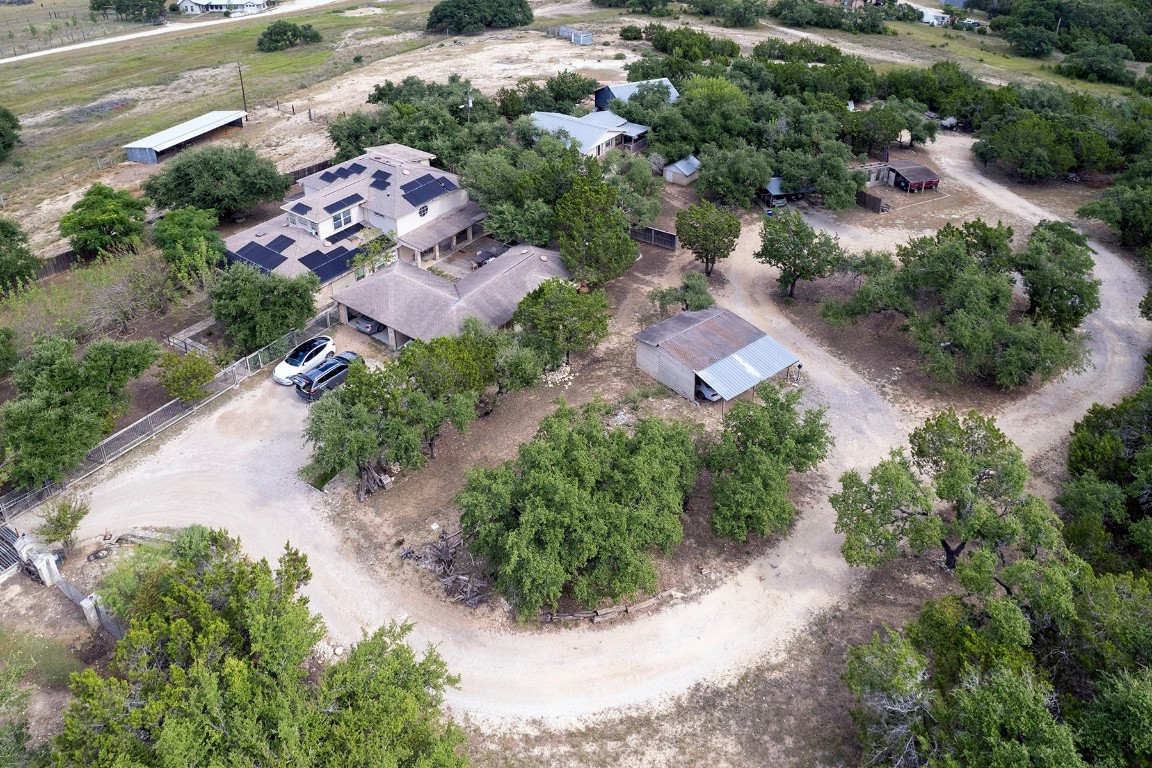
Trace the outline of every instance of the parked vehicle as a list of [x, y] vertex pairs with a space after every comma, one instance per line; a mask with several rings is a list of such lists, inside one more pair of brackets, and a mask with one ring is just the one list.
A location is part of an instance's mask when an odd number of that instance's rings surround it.
[[477, 269], [483, 266], [496, 257], [508, 251], [508, 246], [500, 245], [489, 249], [484, 249], [477, 251], [475, 255], [471, 258], [471, 263], [472, 269]]
[[721, 400], [721, 396], [712, 388], [704, 382], [699, 382], [696, 387], [696, 394], [704, 400], [713, 401]]
[[291, 385], [294, 376], [305, 372], [327, 358], [332, 357], [335, 353], [335, 347], [333, 339], [327, 336], [319, 336], [304, 342], [292, 350], [273, 370], [272, 377], [275, 382], [282, 385]]
[[385, 326], [369, 317], [364, 315], [361, 315], [352, 320], [352, 326], [361, 332], [370, 335], [378, 333], [384, 330]]
[[325, 360], [318, 365], [306, 372], [293, 376], [292, 380], [296, 385], [297, 394], [306, 401], [314, 401], [318, 399], [326, 392], [339, 386], [347, 377], [351, 363], [360, 358], [355, 352], [345, 351], [331, 358]]

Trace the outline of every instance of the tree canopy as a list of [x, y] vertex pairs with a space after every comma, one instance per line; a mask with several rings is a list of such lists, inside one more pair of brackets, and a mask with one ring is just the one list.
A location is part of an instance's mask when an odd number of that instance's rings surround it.
[[794, 297], [795, 286], [801, 280], [812, 280], [829, 276], [845, 257], [837, 238], [823, 231], [818, 232], [804, 220], [800, 213], [790, 208], [780, 208], [773, 211], [773, 215], [764, 217], [761, 233], [761, 245], [754, 257], [762, 263], [780, 269], [779, 285], [786, 289], [788, 298]]
[[126, 385], [150, 367], [160, 353], [154, 341], [125, 342], [98, 340], [88, 345], [81, 357], [76, 356], [77, 344], [71, 340], [43, 336], [34, 343], [31, 353], [15, 367], [11, 380], [18, 396], [0, 405], [0, 439], [3, 443], [5, 477], [19, 487], [31, 488], [43, 483], [62, 479], [67, 471], [79, 464], [113, 427], [115, 419], [128, 404]]
[[751, 534], [764, 536], [788, 532], [797, 513], [789, 498], [791, 491], [789, 471], [808, 472], [822, 462], [833, 443], [823, 409], [811, 409], [801, 413], [798, 408], [802, 394], [796, 390], [785, 392], [770, 382], [757, 386], [754, 400], [741, 399], [732, 403], [723, 418], [723, 430], [719, 443], [710, 447], [705, 463], [714, 475], [713, 495], [714, 510], [710, 523], [715, 533], [739, 541], [746, 541]]
[[142, 186], [147, 196], [160, 208], [171, 209], [190, 206], [215, 211], [225, 215], [249, 208], [261, 202], [279, 202], [292, 184], [290, 177], [279, 173], [272, 161], [262, 157], [246, 145], [239, 146], [209, 145], [184, 152], [166, 162], [162, 170], [146, 179]]
[[223, 325], [230, 339], [244, 351], [251, 351], [270, 343], [291, 330], [301, 328], [315, 312], [313, 295], [320, 288], [319, 279], [310, 272], [291, 278], [271, 273], [265, 274], [246, 264], [232, 264], [209, 291], [210, 309], [215, 320]]
[[190, 286], [206, 282], [206, 273], [223, 262], [225, 253], [225, 246], [216, 229], [218, 221], [215, 211], [197, 208], [192, 205], [172, 209], [154, 225], [152, 239], [172, 268], [173, 274], [180, 283]]
[[634, 265], [638, 257], [638, 247], [628, 234], [629, 223], [625, 213], [618, 205], [619, 197], [615, 187], [602, 180], [577, 175], [568, 191], [557, 202], [555, 220], [559, 235], [560, 254], [565, 266], [576, 280], [600, 284], [620, 276]]
[[274, 52], [285, 50], [298, 44], [307, 45], [321, 42], [322, 35], [309, 24], [301, 25], [283, 20], [275, 20], [260, 35], [257, 41], [257, 50], [261, 52]]
[[64, 714], [64, 731], [53, 740], [48, 760], [54, 765], [123, 766], [298, 764], [313, 766], [384, 765], [403, 767], [453, 768], [464, 765], [462, 732], [443, 712], [443, 690], [457, 683], [433, 648], [420, 657], [404, 641], [412, 625], [392, 623], [363, 638], [335, 663], [316, 662], [314, 649], [326, 629], [297, 591], [312, 579], [306, 558], [288, 544], [274, 569], [265, 561], [253, 562], [226, 533], [195, 527], [179, 533], [174, 543], [155, 552], [155, 544], [117, 564], [131, 578], [130, 600], [120, 602], [132, 624], [106, 674], [89, 669], [72, 677], [73, 700]]
[[675, 548], [683, 537], [680, 515], [686, 498], [696, 483], [698, 461], [691, 430], [683, 423], [648, 418], [640, 420], [632, 431], [604, 424], [612, 409], [598, 400], [578, 410], [561, 402], [556, 411], [542, 421], [535, 439], [520, 446], [517, 458], [492, 469], [471, 469], [456, 501], [462, 509], [461, 526], [470, 538], [470, 549], [491, 559], [499, 588], [514, 603], [521, 618], [532, 616], [542, 607], [554, 608], [565, 591], [592, 608], [603, 599], [617, 600], [642, 590], [654, 591], [658, 579], [649, 552]]
[[729, 211], [718, 208], [708, 200], [676, 212], [676, 234], [681, 245], [693, 253], [697, 260], [705, 263], [705, 275], [710, 275], [717, 261], [729, 257], [740, 234], [740, 220]]
[[532, 22], [533, 14], [526, 0], [442, 0], [430, 10], [426, 27], [430, 33], [445, 30], [457, 34], [474, 34], [483, 32], [485, 28], [501, 29], [526, 25]]
[[5, 160], [20, 141], [19, 136], [21, 127], [18, 118], [7, 108], [0, 105], [0, 163]]
[[513, 317], [513, 322], [523, 327], [525, 343], [541, 351], [550, 362], [559, 363], [561, 359], [569, 360], [571, 352], [585, 352], [607, 337], [610, 302], [602, 289], [583, 292], [574, 284], [561, 278], [550, 278], [522, 299]]
[[140, 243], [145, 230], [144, 220], [147, 201], [136, 198], [128, 192], [115, 190], [101, 183], [94, 183], [60, 220], [60, 234], [70, 239], [71, 246], [75, 252], [90, 255], [113, 252], [123, 249], [131, 249]]
[[[968, 378], [986, 381], [1007, 389], [1023, 386], [1034, 379], [1047, 380], [1083, 364], [1085, 353], [1083, 336], [1076, 331], [1081, 320], [1096, 304], [1097, 285], [1086, 276], [1092, 259], [1074, 231], [1048, 222], [1039, 227], [1034, 243], [1021, 255], [1011, 251], [1011, 229], [999, 224], [994, 228], [977, 219], [958, 227], [948, 224], [933, 237], [917, 238], [897, 248], [895, 258], [889, 254], [871, 254], [861, 264], [867, 279], [846, 302], [827, 301], [821, 313], [832, 322], [841, 322], [879, 311], [896, 311], [909, 319], [908, 327], [924, 359], [925, 369], [945, 382]], [[1026, 285], [1037, 302], [1030, 318], [1012, 322], [1012, 268], [1027, 272]]]
[[40, 266], [40, 261], [32, 252], [28, 245], [28, 236], [14, 219], [0, 217], [0, 291], [10, 291], [34, 279]]

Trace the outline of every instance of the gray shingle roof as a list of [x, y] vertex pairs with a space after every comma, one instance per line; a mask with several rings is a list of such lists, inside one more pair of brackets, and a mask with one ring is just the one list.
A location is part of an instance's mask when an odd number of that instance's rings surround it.
[[521, 299], [550, 277], [569, 277], [556, 252], [532, 247], [517, 246], [455, 283], [428, 272], [408, 262], [399, 261], [334, 294], [334, 300], [357, 313], [366, 315], [412, 338], [427, 340], [437, 337], [456, 335], [466, 317], [475, 317], [490, 326], [499, 327], [510, 321]]

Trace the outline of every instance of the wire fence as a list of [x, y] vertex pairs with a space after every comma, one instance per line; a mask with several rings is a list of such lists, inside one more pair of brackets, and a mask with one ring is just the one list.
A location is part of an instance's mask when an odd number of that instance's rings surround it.
[[205, 388], [210, 395], [192, 403], [176, 400], [170, 401], [141, 419], [108, 437], [90, 451], [82, 462], [68, 473], [63, 482], [46, 484], [31, 490], [14, 490], [0, 497], [0, 516], [5, 524], [34, 508], [182, 420], [222, 396], [271, 363], [279, 361], [302, 340], [334, 326], [338, 320], [336, 306], [332, 303], [300, 329], [292, 331], [254, 353], [244, 356], [221, 370]]

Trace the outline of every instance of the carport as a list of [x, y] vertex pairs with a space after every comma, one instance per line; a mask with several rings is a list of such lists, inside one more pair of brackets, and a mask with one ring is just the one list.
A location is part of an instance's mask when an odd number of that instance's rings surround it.
[[727, 309], [713, 307], [705, 310], [680, 313], [633, 335], [637, 342], [636, 358], [637, 366], [684, 397], [694, 401], [697, 382], [703, 382], [716, 391], [723, 400], [730, 400], [798, 363], [797, 357], [757, 327]]
[[122, 148], [126, 150], [128, 160], [148, 164], [158, 164], [161, 154], [178, 149], [200, 137], [227, 126], [242, 126], [246, 116], [245, 111], [213, 111], [126, 145]]

